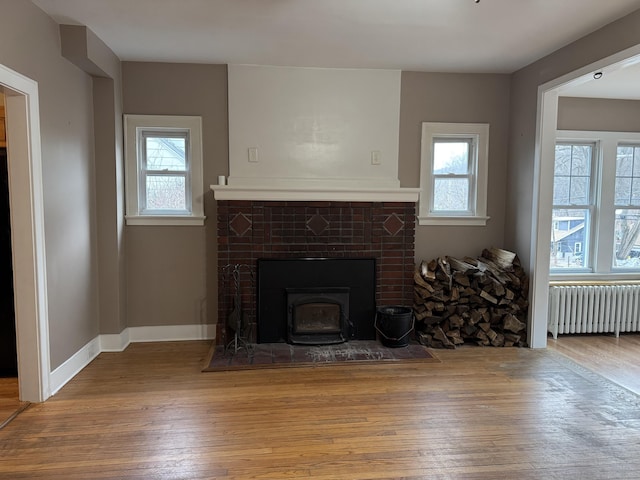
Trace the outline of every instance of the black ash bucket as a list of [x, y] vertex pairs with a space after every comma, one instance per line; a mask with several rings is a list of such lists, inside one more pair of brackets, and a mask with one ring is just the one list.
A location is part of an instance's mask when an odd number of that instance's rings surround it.
[[380, 336], [380, 340], [384, 346], [395, 348], [398, 347], [406, 347], [409, 342], [411, 332], [414, 326], [414, 318], [412, 308], [401, 306], [382, 306], [377, 309], [375, 319], [375, 327]]

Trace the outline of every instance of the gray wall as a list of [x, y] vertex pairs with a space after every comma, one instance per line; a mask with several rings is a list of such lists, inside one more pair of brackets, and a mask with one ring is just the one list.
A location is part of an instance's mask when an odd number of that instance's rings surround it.
[[146, 226], [126, 226], [127, 290], [127, 326], [170, 325], [213, 323], [217, 322], [217, 269], [216, 206], [209, 185], [216, 184], [218, 175], [228, 175], [227, 71], [226, 65], [208, 65], [123, 62], [123, 113], [134, 114], [200, 115], [203, 121], [203, 143], [205, 214], [207, 218], [204, 227]]
[[[132, 114], [168, 114], [203, 115], [206, 227], [166, 227], [126, 226], [127, 254], [128, 326], [194, 324], [204, 317], [200, 305], [206, 295], [208, 302], [207, 323], [216, 323], [217, 301], [215, 203], [207, 186], [216, 183], [217, 175], [227, 174], [228, 145], [226, 68], [222, 66], [123, 62], [124, 112]], [[427, 259], [442, 255], [478, 255], [484, 247], [504, 245], [504, 212], [508, 133], [509, 75], [442, 74], [403, 72], [400, 121], [399, 176], [403, 187], [419, 187], [421, 123], [425, 121], [490, 123], [490, 163], [488, 211], [491, 219], [486, 227], [417, 227], [416, 260]]]
[[559, 97], [558, 102], [558, 129], [565, 130], [604, 131], [627, 132], [640, 132], [640, 101], [634, 100], [600, 99], [592, 98]]
[[542, 59], [512, 74], [511, 91], [509, 161], [507, 183], [508, 188], [505, 233], [506, 246], [518, 252], [524, 265], [529, 265], [531, 258], [532, 210], [537, 106], [538, 86], [597, 61], [624, 50], [640, 44], [640, 9], [629, 15], [606, 26], [601, 29], [562, 48]]
[[0, 0], [0, 63], [38, 82], [40, 106], [46, 253], [51, 368], [55, 369], [98, 334], [98, 293], [96, 211], [93, 154], [93, 106], [91, 78], [60, 55], [60, 39], [58, 25], [30, 2], [22, 0]]
[[403, 187], [418, 187], [420, 182], [421, 122], [490, 123], [489, 148], [488, 213], [491, 217], [486, 226], [447, 226], [418, 226], [416, 231], [415, 261], [426, 260], [446, 255], [459, 256], [478, 256], [484, 248], [494, 246], [500, 248], [504, 246], [504, 227], [509, 113], [510, 75], [474, 74], [458, 74], [403, 72], [402, 77], [399, 148], [399, 178]]

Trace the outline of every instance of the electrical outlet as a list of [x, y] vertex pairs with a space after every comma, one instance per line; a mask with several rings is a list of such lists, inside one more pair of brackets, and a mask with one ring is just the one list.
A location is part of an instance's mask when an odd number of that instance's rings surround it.
[[248, 161], [252, 163], [258, 163], [258, 150], [256, 147], [252, 147], [248, 149]]
[[381, 164], [380, 151], [376, 151], [371, 151], [371, 164], [374, 165], [379, 165]]

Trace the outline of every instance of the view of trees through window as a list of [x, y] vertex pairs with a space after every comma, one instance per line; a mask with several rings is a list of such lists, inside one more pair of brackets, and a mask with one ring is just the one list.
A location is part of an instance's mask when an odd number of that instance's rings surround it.
[[590, 227], [590, 221], [592, 208], [591, 181], [594, 148], [594, 144], [557, 144], [555, 152], [553, 201], [550, 268], [583, 268], [588, 266], [587, 255], [589, 251]]
[[471, 141], [467, 140], [434, 139], [433, 168], [433, 211], [454, 212], [463, 212], [471, 210], [470, 199], [471, 171]]
[[146, 206], [145, 211], [183, 211], [187, 209], [187, 201], [186, 197], [187, 187], [186, 183], [187, 175], [186, 137], [170, 137], [145, 135], [145, 157], [146, 161], [145, 178]]
[[640, 268], [640, 247], [637, 242], [640, 234], [640, 208], [632, 208], [640, 206], [640, 147], [632, 145], [621, 145], [617, 147], [616, 166], [615, 197], [616, 208], [615, 215], [615, 250], [614, 265], [623, 268]]
[[[613, 178], [613, 158], [608, 164], [604, 158], [599, 166], [595, 159], [600, 157], [597, 143], [572, 143], [557, 143], [555, 150], [553, 201], [550, 265], [552, 269], [577, 269], [593, 267], [595, 251], [601, 245], [613, 245], [613, 250], [610, 254], [611, 262], [608, 268], [629, 269], [640, 269], [640, 146], [619, 144], [616, 151], [615, 166], [615, 183], [603, 184], [603, 178]], [[609, 201], [607, 205], [602, 205], [602, 198], [596, 195], [597, 191], [608, 192]], [[610, 167], [608, 177], [599, 173]]]

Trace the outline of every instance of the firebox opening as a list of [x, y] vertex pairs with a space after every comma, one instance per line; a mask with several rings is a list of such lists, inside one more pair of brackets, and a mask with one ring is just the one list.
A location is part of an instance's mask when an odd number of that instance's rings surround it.
[[[376, 262], [375, 258], [275, 258], [275, 259], [257, 259], [257, 343], [269, 343], [292, 342], [289, 336], [289, 317], [292, 312], [291, 304], [314, 303], [330, 303], [340, 305], [341, 310], [340, 321], [341, 334], [347, 341], [356, 340], [376, 340], [374, 324], [375, 310]], [[333, 334], [332, 342], [343, 341], [339, 334]], [[316, 338], [312, 341], [316, 344], [322, 343]]]
[[348, 310], [349, 306], [349, 288], [317, 288], [299, 289], [287, 288], [288, 315], [287, 322], [287, 339], [288, 343], [309, 344], [330, 344], [346, 342], [350, 335], [350, 331]]

